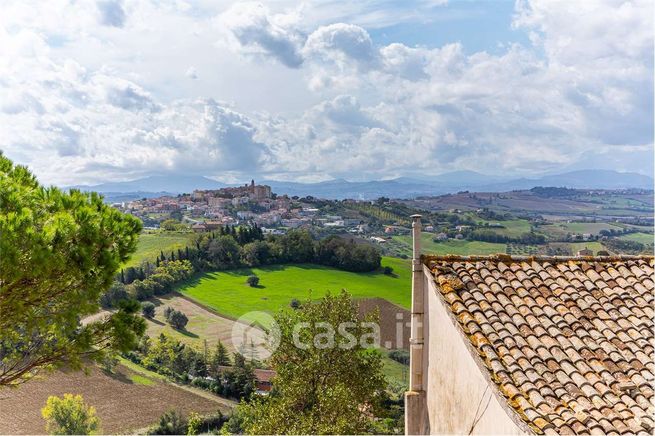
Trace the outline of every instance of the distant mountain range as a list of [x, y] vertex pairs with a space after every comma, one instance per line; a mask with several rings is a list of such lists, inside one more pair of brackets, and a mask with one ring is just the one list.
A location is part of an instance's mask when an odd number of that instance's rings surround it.
[[[536, 186], [545, 186], [587, 189], [615, 189], [630, 188], [653, 189], [654, 181], [651, 177], [635, 173], [625, 173], [607, 170], [580, 170], [531, 179], [525, 178], [513, 179], [486, 175], [470, 171], [460, 171], [432, 176], [402, 177], [390, 180], [355, 182], [339, 179], [315, 183], [306, 183], [266, 180], [257, 182], [270, 185], [275, 193], [301, 197], [310, 195], [318, 198], [335, 199], [353, 198], [358, 199], [373, 199], [383, 196], [393, 198], [410, 198], [420, 196], [439, 195], [467, 190], [482, 192], [502, 192], [514, 190], [530, 189]], [[125, 201], [138, 198], [189, 193], [196, 189], [219, 189], [229, 185], [202, 176], [168, 175], [166, 176], [153, 176], [126, 182], [115, 182], [96, 185], [82, 185], [69, 187], [78, 189], [103, 193], [110, 201]]]

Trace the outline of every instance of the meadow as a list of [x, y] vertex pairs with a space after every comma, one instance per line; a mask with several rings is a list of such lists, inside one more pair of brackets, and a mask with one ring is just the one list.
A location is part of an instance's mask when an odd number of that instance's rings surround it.
[[516, 238], [526, 233], [529, 233], [531, 229], [531, 225], [529, 221], [524, 219], [513, 219], [515, 220], [497, 221], [484, 221], [482, 222], [491, 224], [498, 223], [504, 227], [490, 227], [484, 230], [489, 230], [501, 235]]
[[[381, 265], [393, 267], [393, 275], [386, 275], [381, 271], [365, 273], [357, 273], [339, 270], [322, 265], [308, 264], [275, 265], [256, 268], [248, 268], [226, 271], [205, 273], [178, 287], [178, 291], [223, 315], [236, 318], [253, 311], [273, 313], [290, 305], [292, 299], [298, 299], [301, 303], [310, 297], [314, 299], [322, 298], [327, 292], [338, 293], [344, 288], [355, 298], [383, 298], [402, 307], [409, 308], [411, 303], [410, 261], [393, 258], [384, 257]], [[253, 273], [261, 279], [258, 287], [250, 287], [246, 282], [247, 277]], [[249, 320], [265, 323], [266, 316], [251, 315]]]
[[633, 241], [641, 243], [646, 245], [654, 243], [654, 235], [645, 233], [638, 232], [620, 236], [619, 239]]
[[184, 248], [192, 242], [194, 233], [184, 232], [150, 231], [151, 232], [144, 232], [139, 235], [139, 239], [136, 251], [131, 257], [123, 266], [126, 267], [135, 267], [140, 265], [142, 261], [147, 260], [153, 262], [160, 253], [162, 251], [168, 255], [173, 250], [180, 248]]
[[622, 228], [613, 224], [605, 223], [579, 222], [572, 222], [568, 223], [557, 223], [540, 226], [539, 230], [554, 238], [560, 239], [564, 237], [568, 234], [581, 234], [586, 233], [594, 235], [598, 235], [601, 230], [622, 230]]
[[[421, 249], [423, 254], [444, 255], [448, 254], [459, 255], [486, 255], [506, 252], [506, 244], [500, 243], [491, 243], [478, 241], [454, 240], [453, 239], [441, 242], [432, 241], [435, 235], [433, 233], [423, 232], [421, 239]], [[400, 236], [394, 236], [393, 239], [406, 247], [406, 255], [411, 256], [412, 239], [411, 235], [404, 235]]]

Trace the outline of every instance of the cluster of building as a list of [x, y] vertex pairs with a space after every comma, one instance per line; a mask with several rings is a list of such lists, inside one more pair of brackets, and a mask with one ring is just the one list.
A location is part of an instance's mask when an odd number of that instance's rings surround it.
[[189, 224], [196, 233], [215, 230], [224, 225], [236, 225], [242, 223], [255, 223], [269, 233], [279, 233], [281, 228], [297, 228], [315, 226], [330, 228], [342, 228], [355, 233], [365, 233], [368, 227], [358, 219], [345, 218], [338, 215], [322, 214], [320, 210], [309, 205], [293, 200], [286, 195], [275, 195], [269, 185], [256, 185], [253, 179], [251, 183], [236, 187], [228, 187], [215, 190], [196, 190], [189, 194], [137, 200], [115, 205], [123, 211], [141, 218], [145, 223], [161, 221], [172, 215]]

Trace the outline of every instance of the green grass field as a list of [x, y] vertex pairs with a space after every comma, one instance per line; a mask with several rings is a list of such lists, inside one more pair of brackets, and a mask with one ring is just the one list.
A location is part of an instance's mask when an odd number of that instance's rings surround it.
[[[260, 311], [272, 313], [289, 306], [291, 299], [296, 298], [302, 302], [310, 296], [310, 289], [312, 299], [320, 298], [328, 292], [337, 293], [345, 289], [355, 298], [367, 298], [380, 297], [406, 308], [410, 307], [411, 295], [410, 264], [407, 260], [385, 257], [382, 261], [382, 266], [391, 266], [395, 272], [393, 276], [384, 275], [382, 272], [358, 273], [343, 271], [321, 265], [307, 264], [277, 265], [228, 271], [206, 273], [180, 286], [177, 290], [183, 294], [225, 315], [236, 318], [253, 311]], [[260, 286], [255, 288], [248, 286], [245, 281], [250, 274], [256, 274], [260, 279]], [[250, 320], [264, 322], [264, 317], [250, 316]]]
[[409, 377], [409, 365], [404, 365], [392, 359], [387, 356], [383, 356], [383, 372], [388, 382], [394, 382], [402, 384], [407, 384]]
[[531, 225], [529, 221], [521, 219], [515, 219], [517, 220], [497, 221], [484, 221], [482, 222], [497, 223], [501, 224], [504, 228], [498, 228], [494, 227], [484, 228], [484, 230], [488, 230], [505, 236], [512, 237], [518, 237], [526, 233], [530, 233]]
[[593, 251], [595, 256], [599, 250], [603, 250], [607, 251], [609, 250], [599, 242], [593, 241], [589, 241], [587, 242], [580, 242], [570, 243], [571, 250], [573, 255], [576, 255], [578, 251], [587, 248]]
[[173, 250], [186, 247], [191, 241], [194, 235], [193, 233], [172, 232], [161, 231], [145, 232], [139, 235], [139, 241], [135, 252], [123, 267], [138, 266], [143, 260], [148, 260], [154, 262], [155, 258], [159, 255], [162, 250], [168, 255]]
[[[450, 240], [442, 242], [433, 242], [434, 234], [423, 232], [421, 240], [421, 249], [424, 254], [445, 255], [445, 254], [464, 255], [486, 255], [506, 252], [506, 244], [475, 241], [457, 240]], [[394, 236], [393, 239], [406, 246], [408, 255], [411, 255], [412, 237], [409, 235]]]
[[555, 238], [560, 238], [570, 233], [573, 234], [580, 234], [587, 233], [597, 235], [602, 230], [608, 230], [612, 229], [617, 230], [621, 230], [621, 227], [606, 223], [594, 223], [572, 222], [570, 223], [559, 223], [540, 226], [539, 230]]
[[654, 235], [645, 233], [630, 233], [632, 234], [623, 235], [618, 238], [620, 239], [633, 241], [648, 245], [649, 244], [653, 244], [654, 240]]

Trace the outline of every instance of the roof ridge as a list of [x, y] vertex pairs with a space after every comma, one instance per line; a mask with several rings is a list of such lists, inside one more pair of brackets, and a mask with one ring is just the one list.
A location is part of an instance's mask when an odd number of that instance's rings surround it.
[[490, 255], [422, 255], [421, 257], [424, 263], [431, 261], [444, 261], [448, 262], [459, 261], [481, 261], [504, 262], [536, 261], [539, 262], [557, 262], [580, 261], [605, 262], [614, 262], [626, 260], [653, 260], [655, 256], [643, 254], [639, 255], [625, 255], [625, 254], [605, 256], [567, 256], [523, 255], [511, 255], [499, 253]]

